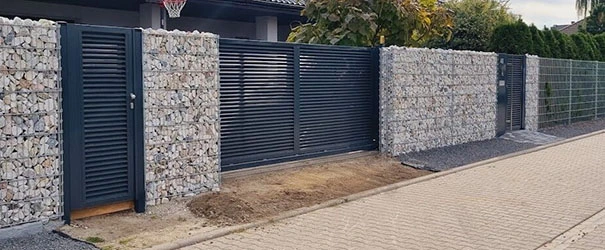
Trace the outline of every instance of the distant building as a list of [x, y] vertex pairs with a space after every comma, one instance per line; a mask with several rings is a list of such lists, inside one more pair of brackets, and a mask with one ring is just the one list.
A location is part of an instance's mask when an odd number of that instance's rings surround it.
[[557, 30], [565, 34], [571, 35], [579, 32], [581, 27], [586, 23], [586, 19], [582, 19], [582, 20], [576, 22], [574, 21], [571, 22], [571, 24], [559, 25], [554, 25], [552, 28], [552, 29]]

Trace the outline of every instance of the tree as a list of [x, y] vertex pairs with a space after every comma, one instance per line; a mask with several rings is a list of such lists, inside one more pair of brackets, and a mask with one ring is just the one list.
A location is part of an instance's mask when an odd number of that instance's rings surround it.
[[531, 50], [528, 52], [533, 55], [537, 55], [543, 57], [548, 57], [547, 54], [546, 49], [546, 45], [541, 34], [541, 32], [535, 25], [531, 25], [529, 28], [531, 35], [532, 45]]
[[578, 52], [581, 52], [576, 54], [576, 59], [583, 60], [594, 60], [594, 53], [590, 45], [586, 39], [586, 35], [581, 33], [577, 33], [579, 34], [575, 34], [571, 35], [571, 38], [575, 44]]
[[552, 33], [560, 50], [559, 57], [559, 58], [572, 59], [576, 58], [576, 46], [572, 39], [568, 36], [556, 30], [551, 30]]
[[439, 41], [435, 41], [432, 47], [438, 47], [448, 49], [463, 50], [488, 51], [491, 37], [495, 28], [501, 25], [515, 23], [516, 17], [510, 12], [506, 1], [494, 0], [452, 0], [445, 3], [446, 7], [454, 12], [454, 25], [452, 38], [449, 42], [442, 39]]
[[434, 37], [450, 37], [452, 25], [451, 13], [435, 0], [310, 0], [301, 14], [307, 17], [308, 22], [294, 28], [288, 38], [289, 42], [311, 43], [358, 46], [378, 46], [381, 36], [385, 36], [387, 45], [416, 46], [421, 46]]
[[529, 28], [522, 20], [518, 20], [518, 21], [512, 24], [502, 25], [496, 28], [492, 37], [490, 46], [493, 51], [501, 53], [518, 54], [524, 54], [529, 53], [532, 49], [532, 36]]
[[594, 35], [586, 34], [584, 34], [588, 43], [589, 44], [593, 54], [593, 56], [592, 60], [601, 61], [602, 59], [602, 54], [597, 43], [596, 39]]
[[578, 13], [578, 15], [582, 15], [582, 16], [586, 17], [589, 12], [590, 11], [594, 8], [601, 3], [605, 3], [605, 0], [576, 0], [576, 9]]
[[605, 4], [603, 3], [602, 3], [598, 5], [593, 9], [592, 8], [591, 14], [586, 20], [586, 30], [588, 33], [595, 34], [599, 34], [605, 32]]
[[544, 35], [544, 40], [546, 45], [548, 46], [550, 54], [550, 57], [557, 58], [561, 58], [561, 47], [558, 42], [558, 41], [553, 34], [553, 31], [549, 30], [550, 29], [546, 29], [542, 32]]
[[604, 33], [594, 36], [594, 38], [596, 42], [597, 47], [601, 55], [601, 60], [605, 60], [605, 33]]

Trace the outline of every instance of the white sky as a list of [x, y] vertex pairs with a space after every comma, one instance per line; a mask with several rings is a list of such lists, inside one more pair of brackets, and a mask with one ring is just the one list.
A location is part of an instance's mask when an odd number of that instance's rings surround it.
[[575, 0], [510, 0], [509, 4], [512, 12], [516, 14], [520, 14], [525, 22], [529, 24], [534, 23], [538, 28], [542, 28], [544, 26], [550, 27], [556, 24], [568, 24], [579, 19], [579, 18], [575, 9]]

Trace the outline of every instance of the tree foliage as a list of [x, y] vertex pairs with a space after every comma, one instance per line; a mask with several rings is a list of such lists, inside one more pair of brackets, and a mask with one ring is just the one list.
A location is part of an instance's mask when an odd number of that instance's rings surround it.
[[525, 54], [530, 52], [533, 48], [532, 37], [531, 32], [529, 28], [521, 19], [516, 22], [511, 24], [502, 25], [496, 28], [492, 37], [490, 45], [491, 50], [502, 53], [517, 54]]
[[591, 14], [586, 20], [586, 30], [588, 33], [595, 34], [600, 34], [605, 32], [605, 3], [602, 3], [598, 5], [593, 9], [592, 8]]
[[596, 36], [588, 33], [581, 32], [570, 36], [553, 29], [548, 29], [540, 30], [533, 25], [528, 27], [521, 21], [513, 24], [503, 25], [495, 29], [492, 39], [492, 50], [499, 53], [524, 54], [532, 54], [547, 58], [555, 58], [598, 61], [605, 61], [605, 33]]
[[579, 34], [575, 34], [571, 35], [571, 38], [575, 44], [577, 51], [581, 51], [583, 53], [578, 53], [576, 56], [577, 59], [584, 60], [594, 60], [595, 58], [594, 51], [593, 51], [591, 46], [587, 40], [586, 35], [581, 33], [577, 33]]
[[579, 15], [586, 17], [588, 13], [592, 10], [598, 5], [602, 3], [605, 3], [605, 0], [576, 0], [576, 9]]
[[328, 44], [337, 45], [364, 46], [374, 46], [379, 44], [381, 36], [385, 36], [387, 45], [421, 46], [434, 37], [451, 37], [452, 13], [435, 0], [309, 0], [302, 13], [309, 21], [294, 28], [288, 38], [288, 42]]
[[531, 34], [531, 38], [532, 44], [531, 49], [530, 49], [528, 54], [546, 56], [544, 55], [550, 54], [550, 52], [546, 53], [549, 49], [547, 45], [545, 44], [542, 33], [535, 25], [531, 25], [529, 28]]
[[507, 1], [497, 0], [453, 0], [446, 2], [446, 7], [454, 12], [454, 25], [452, 39], [448, 41], [441, 39], [435, 42], [430, 46], [448, 49], [463, 50], [488, 51], [491, 37], [495, 28], [501, 25], [506, 24], [514, 23], [517, 18], [513, 14], [509, 12]]
[[557, 39], [554, 38], [553, 31], [546, 29], [542, 32], [544, 35], [544, 41], [546, 45], [549, 48], [548, 51], [550, 53], [544, 56], [545, 57], [561, 58], [561, 49]]

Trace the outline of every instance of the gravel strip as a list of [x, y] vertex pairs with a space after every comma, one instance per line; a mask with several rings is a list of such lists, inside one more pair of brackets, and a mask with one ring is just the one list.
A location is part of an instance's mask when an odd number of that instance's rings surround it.
[[596, 120], [589, 121], [576, 123], [569, 125], [562, 125], [554, 127], [549, 128], [545, 128], [540, 131], [543, 133], [548, 134], [560, 137], [569, 138], [605, 129], [605, 119], [600, 119]]
[[519, 143], [512, 141], [499, 138], [489, 140], [469, 143], [464, 144], [433, 149], [425, 151], [406, 154], [399, 156], [400, 160], [406, 165], [421, 169], [432, 171], [441, 171], [461, 166], [507, 154], [531, 148], [537, 146], [533, 144]]
[[52, 232], [44, 231], [36, 234], [23, 237], [0, 240], [0, 249], [5, 250], [78, 250], [92, 250], [97, 248], [89, 244], [71, 239]]
[[[400, 161], [405, 165], [411, 166], [420, 169], [432, 171], [442, 171], [496, 157], [520, 151], [538, 146], [537, 144], [525, 143], [498, 138], [489, 140], [469, 143], [406, 154], [399, 156]], [[578, 136], [605, 129], [605, 119], [575, 123], [571, 125], [563, 125], [544, 129], [540, 132], [562, 138], [569, 138]]]

